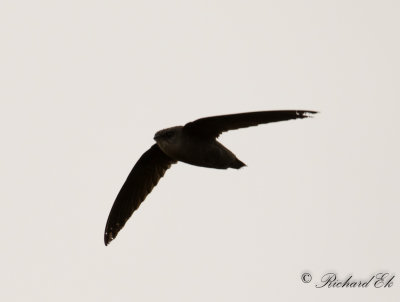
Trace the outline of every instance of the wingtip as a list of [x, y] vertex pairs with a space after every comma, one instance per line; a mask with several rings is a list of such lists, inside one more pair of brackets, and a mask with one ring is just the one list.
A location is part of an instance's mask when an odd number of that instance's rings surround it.
[[314, 117], [314, 114], [318, 114], [320, 112], [318, 111], [305, 110], [303, 111], [304, 110], [300, 110], [295, 113], [297, 114], [299, 118], [310, 118]]
[[112, 232], [105, 232], [104, 235], [104, 242], [105, 246], [108, 246], [110, 243], [115, 237]]

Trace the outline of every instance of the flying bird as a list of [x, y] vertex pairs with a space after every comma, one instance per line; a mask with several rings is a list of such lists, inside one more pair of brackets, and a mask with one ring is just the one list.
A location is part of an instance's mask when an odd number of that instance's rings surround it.
[[219, 169], [225, 169], [230, 168], [239, 169], [246, 165], [217, 140], [220, 134], [227, 131], [269, 123], [301, 118], [305, 118], [317, 113], [316, 111], [288, 110], [282, 111], [265, 111], [253, 112], [216, 116], [203, 118], [190, 122], [183, 126], [177, 126], [157, 131], [154, 137], [155, 143], [141, 156], [131, 171], [121, 189], [111, 209], [106, 225], [104, 236], [105, 245], [109, 244], [117, 235], [134, 212], [140, 205], [165, 173], [171, 166], [179, 161], [196, 166]]

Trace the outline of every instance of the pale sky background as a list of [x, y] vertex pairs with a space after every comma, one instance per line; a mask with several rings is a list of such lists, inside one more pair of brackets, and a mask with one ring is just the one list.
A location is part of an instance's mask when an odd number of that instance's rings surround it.
[[[1, 198], [0, 227], [2, 231], [0, 267], [0, 301], [361, 301], [397, 301], [400, 296], [399, 190], [400, 30], [400, 5], [398, 1], [76, 1], [4, 1], [0, 3], [0, 60]], [[272, 109], [308, 109], [322, 112], [313, 119], [284, 122], [229, 132], [221, 136], [221, 141], [249, 166], [243, 169], [222, 171], [196, 167], [180, 163], [169, 170], [110, 246], [104, 247], [103, 232], [112, 203], [135, 162], [153, 143], [153, 135], [157, 130], [213, 115]], [[376, 272], [396, 274], [392, 288], [317, 289], [314, 284], [327, 272], [336, 272], [341, 280], [353, 273], [354, 280], [366, 280]], [[304, 271], [312, 274], [313, 282], [304, 285], [299, 278]]]

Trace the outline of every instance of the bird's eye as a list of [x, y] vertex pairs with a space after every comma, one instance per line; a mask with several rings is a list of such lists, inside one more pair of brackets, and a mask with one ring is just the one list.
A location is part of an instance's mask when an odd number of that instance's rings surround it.
[[165, 136], [166, 138], [170, 138], [173, 137], [174, 133], [171, 131], [167, 132], [166, 131]]

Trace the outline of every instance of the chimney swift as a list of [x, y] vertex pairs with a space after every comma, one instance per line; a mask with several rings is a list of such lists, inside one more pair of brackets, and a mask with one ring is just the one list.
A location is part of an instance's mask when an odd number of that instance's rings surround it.
[[291, 110], [265, 111], [216, 116], [203, 118], [190, 122], [183, 126], [176, 126], [158, 131], [154, 136], [155, 144], [143, 154], [132, 169], [115, 200], [107, 221], [104, 236], [105, 245], [107, 245], [114, 239], [133, 213], [140, 205], [165, 173], [168, 168], [179, 161], [196, 166], [219, 169], [225, 169], [229, 168], [238, 169], [246, 165], [229, 150], [216, 140], [221, 133], [232, 130], [268, 123], [308, 117], [318, 112], [313, 111]]

